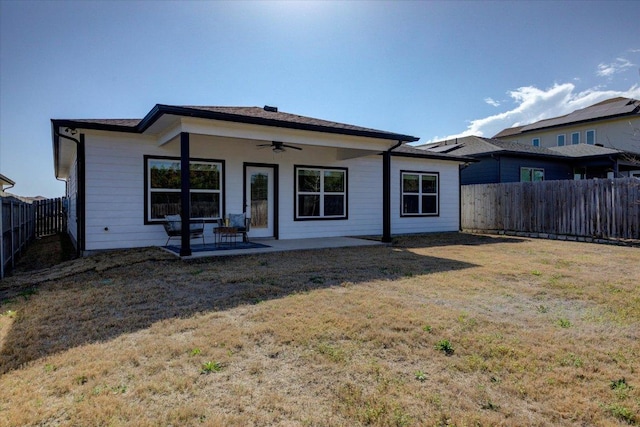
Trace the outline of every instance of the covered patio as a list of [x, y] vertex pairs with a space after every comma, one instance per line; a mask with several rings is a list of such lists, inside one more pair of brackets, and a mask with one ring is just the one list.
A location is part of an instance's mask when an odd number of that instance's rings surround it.
[[165, 250], [183, 259], [193, 259], [206, 257], [225, 256], [247, 255], [263, 253], [334, 248], [385, 245], [380, 240], [350, 237], [329, 237], [327, 238], [315, 238], [293, 239], [280, 240], [276, 239], [253, 239], [250, 243], [256, 244], [249, 247], [239, 245], [223, 245], [218, 247], [213, 243], [208, 242], [204, 245], [200, 244], [191, 245], [192, 253], [188, 256], [180, 256], [180, 248], [172, 246], [162, 248]]

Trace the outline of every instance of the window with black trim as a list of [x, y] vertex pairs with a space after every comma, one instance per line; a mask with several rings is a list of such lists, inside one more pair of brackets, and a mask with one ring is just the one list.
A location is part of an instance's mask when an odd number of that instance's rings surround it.
[[401, 216], [435, 216], [439, 215], [439, 173], [435, 172], [421, 172], [401, 171], [401, 191], [402, 207]]
[[[145, 193], [147, 210], [146, 217], [148, 222], [163, 221], [165, 215], [179, 214], [181, 210], [181, 162], [179, 158], [145, 157], [146, 188]], [[195, 160], [190, 160], [190, 206], [192, 219], [216, 219], [220, 217], [222, 211], [223, 167], [223, 162], [219, 161]]]
[[295, 166], [295, 220], [314, 219], [347, 219], [347, 169], [303, 166]]

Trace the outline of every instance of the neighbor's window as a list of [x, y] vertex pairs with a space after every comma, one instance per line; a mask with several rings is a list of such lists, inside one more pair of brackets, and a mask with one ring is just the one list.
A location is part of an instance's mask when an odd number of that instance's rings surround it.
[[565, 144], [565, 138], [566, 138], [565, 134], [559, 134], [561, 135], [557, 135], [557, 146], [564, 146]]
[[532, 168], [524, 167], [520, 169], [520, 182], [531, 182], [544, 181], [544, 169], [540, 168]]
[[[146, 180], [147, 220], [152, 222], [164, 220], [165, 215], [179, 214], [181, 210], [181, 163], [179, 158], [153, 158], [147, 157], [146, 162]], [[193, 160], [190, 163], [190, 184], [191, 218], [215, 219], [220, 217], [222, 198], [222, 173], [223, 167], [222, 162]]]
[[401, 216], [434, 216], [439, 214], [439, 174], [436, 172], [417, 172], [401, 171], [401, 187], [402, 207]]
[[580, 134], [579, 132], [575, 132], [571, 134], [571, 141], [572, 145], [575, 145], [580, 143]]
[[347, 217], [347, 169], [295, 166], [296, 194], [295, 219], [343, 219]]
[[586, 143], [589, 144], [594, 145], [596, 142], [596, 137], [595, 130], [590, 130], [586, 131]]
[[532, 145], [536, 147], [539, 147], [540, 145], [540, 139], [538, 138], [533, 138], [532, 141]]

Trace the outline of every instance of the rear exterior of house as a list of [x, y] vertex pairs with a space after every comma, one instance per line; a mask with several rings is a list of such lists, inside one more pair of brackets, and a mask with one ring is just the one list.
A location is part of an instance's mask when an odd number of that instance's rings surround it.
[[[250, 238], [286, 239], [376, 235], [388, 240], [392, 234], [459, 230], [459, 165], [465, 162], [464, 158], [450, 155], [425, 153], [407, 146], [415, 137], [283, 113], [272, 107], [181, 107], [156, 105], [143, 120], [52, 120], [55, 176], [66, 181], [69, 232], [80, 253], [108, 249], [164, 245], [166, 240], [163, 224], [165, 214], [181, 214], [183, 218], [204, 219], [206, 240], [213, 240], [213, 231], [218, 219], [234, 213], [244, 213], [251, 218]], [[182, 238], [185, 254], [189, 251], [189, 240]]]

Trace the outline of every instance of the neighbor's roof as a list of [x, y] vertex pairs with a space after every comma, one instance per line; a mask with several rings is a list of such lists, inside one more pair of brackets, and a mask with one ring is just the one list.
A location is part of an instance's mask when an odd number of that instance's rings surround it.
[[192, 117], [261, 125], [347, 135], [367, 137], [409, 142], [419, 141], [418, 137], [330, 121], [282, 112], [273, 107], [235, 107], [213, 106], [174, 106], [157, 104], [143, 119], [51, 119], [54, 126], [138, 133], [142, 133], [163, 115], [167, 114], [188, 117]]
[[577, 110], [565, 115], [543, 120], [523, 126], [508, 128], [503, 130], [494, 136], [494, 138], [501, 138], [515, 135], [527, 132], [571, 124], [575, 124], [620, 117], [634, 115], [640, 115], [640, 101], [635, 99], [619, 97], [606, 100], [582, 109]]
[[446, 153], [432, 152], [414, 147], [406, 144], [403, 144], [391, 151], [392, 156], [403, 157], [430, 158], [430, 159], [454, 161], [458, 161], [466, 163], [473, 162], [477, 162], [477, 160], [457, 153], [453, 154]]
[[549, 148], [539, 147], [513, 142], [504, 141], [496, 139], [473, 136], [466, 137], [419, 146], [421, 149], [433, 152], [453, 154], [453, 155], [477, 157], [492, 154], [505, 154], [532, 157], [547, 157], [556, 158], [602, 156], [618, 154], [622, 153], [621, 151], [609, 148], [585, 144], [580, 144]]
[[487, 138], [474, 136], [465, 137], [419, 146], [420, 149], [433, 152], [443, 152], [463, 156], [476, 156], [494, 153], [559, 157], [563, 157], [560, 154], [553, 152], [546, 148], [533, 146]]
[[623, 152], [622, 151], [610, 148], [587, 144], [582, 144], [568, 145], [557, 147], [549, 147], [548, 149], [555, 152], [571, 157], [581, 157], [598, 156], [619, 154]]

